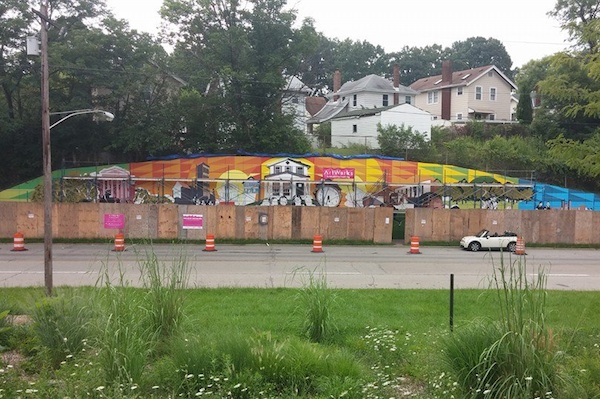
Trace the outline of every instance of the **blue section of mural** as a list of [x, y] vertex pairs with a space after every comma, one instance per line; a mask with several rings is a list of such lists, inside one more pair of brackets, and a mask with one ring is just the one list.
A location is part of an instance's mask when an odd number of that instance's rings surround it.
[[596, 211], [600, 211], [600, 195], [562, 187], [558, 186], [524, 180], [520, 183], [534, 185], [534, 195], [532, 201], [524, 201], [520, 203], [519, 208], [523, 210], [544, 209], [587, 209]]

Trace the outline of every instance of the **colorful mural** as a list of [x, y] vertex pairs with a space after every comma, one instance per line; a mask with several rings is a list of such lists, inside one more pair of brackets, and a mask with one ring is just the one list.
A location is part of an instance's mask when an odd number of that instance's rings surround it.
[[[414, 207], [478, 208], [499, 209], [534, 209], [541, 202], [552, 208], [566, 208], [583, 207], [597, 211], [600, 206], [600, 198], [596, 195], [491, 173], [447, 165], [405, 161], [397, 158], [368, 155], [355, 156], [278, 154], [212, 155], [203, 154], [184, 157], [168, 157], [135, 163], [63, 170], [53, 172], [56, 200], [147, 203], [152, 202], [171, 202], [181, 204], [283, 205], [345, 207], [392, 206], [398, 210]], [[40, 178], [0, 193], [0, 201], [29, 201], [35, 198], [35, 187], [42, 183]]]

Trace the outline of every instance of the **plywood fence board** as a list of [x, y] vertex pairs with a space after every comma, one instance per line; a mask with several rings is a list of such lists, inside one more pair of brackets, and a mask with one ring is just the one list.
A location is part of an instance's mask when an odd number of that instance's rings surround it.
[[292, 235], [292, 206], [272, 206], [273, 212], [273, 238], [281, 240], [287, 240], [291, 239]]
[[150, 205], [156, 207], [157, 207], [157, 223], [156, 221], [157, 229], [157, 233], [158, 237], [166, 239], [176, 239], [178, 236], [178, 228], [179, 224], [178, 219], [179, 214], [177, 205], [165, 204], [159, 205]]
[[375, 208], [368, 210], [373, 212], [374, 227], [372, 241], [376, 243], [391, 243], [393, 224], [393, 208]]

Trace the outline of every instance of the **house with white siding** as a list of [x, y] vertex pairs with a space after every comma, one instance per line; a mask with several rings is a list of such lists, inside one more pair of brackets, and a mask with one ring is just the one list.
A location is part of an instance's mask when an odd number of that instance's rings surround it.
[[412, 127], [413, 133], [417, 133], [423, 134], [426, 140], [430, 140], [432, 121], [431, 114], [407, 103], [402, 104], [385, 107], [365, 109], [347, 112], [336, 116], [331, 119], [331, 138], [332, 146], [337, 147], [346, 146], [350, 144], [359, 144], [364, 145], [370, 148], [379, 148], [377, 127], [379, 123], [383, 127], [390, 125]]
[[514, 123], [515, 101], [514, 94], [517, 89], [516, 85], [495, 66], [491, 65], [459, 71], [452, 71], [452, 61], [447, 60], [442, 63], [442, 74], [423, 78], [416, 81], [409, 87], [418, 92], [415, 102], [416, 106], [432, 114], [434, 119], [446, 121], [450, 123], [464, 123], [469, 120], [479, 120], [491, 123]]
[[372, 148], [379, 148], [377, 126], [380, 122], [382, 125], [411, 126], [413, 130], [424, 134], [429, 140], [431, 129], [431, 115], [427, 112], [419, 109], [413, 105], [418, 94], [416, 90], [400, 85], [400, 73], [398, 65], [394, 65], [393, 82], [376, 75], [369, 75], [356, 81], [351, 81], [341, 85], [341, 72], [336, 70], [333, 81], [333, 92], [328, 96], [329, 100], [322, 109], [306, 122], [312, 132], [312, 125], [331, 121], [332, 146], [347, 145], [353, 143], [364, 144]]

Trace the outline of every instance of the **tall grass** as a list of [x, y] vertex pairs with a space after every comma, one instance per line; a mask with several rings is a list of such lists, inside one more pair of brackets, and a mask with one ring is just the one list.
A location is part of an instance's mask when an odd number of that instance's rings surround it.
[[230, 397], [226, 395], [234, 386], [237, 393], [231, 397], [297, 397], [318, 395], [316, 397], [338, 397], [345, 392], [342, 396], [360, 398], [363, 379], [367, 372], [350, 352], [331, 347], [309, 343], [297, 337], [278, 338], [269, 332], [258, 332], [250, 337], [234, 335], [230, 337], [225, 336], [220, 340], [206, 340], [200, 337], [177, 341], [171, 351], [177, 369], [182, 371], [185, 382], [180, 388], [179, 394], [192, 396], [210, 389], [218, 397]]
[[85, 348], [90, 332], [90, 323], [93, 318], [94, 311], [86, 297], [78, 294], [74, 289], [59, 289], [55, 297], [44, 298], [35, 305], [32, 316], [33, 320], [33, 329], [45, 352], [49, 357], [54, 368], [68, 357], [79, 353]]
[[453, 334], [445, 343], [445, 356], [463, 389], [473, 398], [548, 398], [557, 393], [561, 378], [559, 371], [560, 355], [551, 330], [546, 325], [546, 277], [542, 268], [529, 279], [525, 259], [521, 257], [507, 265], [502, 256], [499, 267], [495, 268], [490, 288], [497, 293], [499, 315], [497, 320], [474, 323]]
[[[298, 306], [296, 310], [302, 319], [302, 332], [310, 341], [318, 343], [323, 342], [330, 338], [336, 329], [332, 313], [332, 309], [335, 305], [336, 295], [334, 291], [328, 288], [326, 275], [316, 270], [309, 270], [298, 295]], [[299, 269], [296, 273], [300, 273]]]
[[146, 298], [152, 327], [163, 340], [176, 334], [184, 315], [184, 290], [189, 280], [189, 270], [187, 258], [184, 252], [180, 251], [170, 263], [161, 263], [155, 253], [149, 251], [139, 264], [142, 282], [147, 291]]
[[182, 253], [169, 265], [160, 262], [154, 253], [149, 252], [139, 264], [140, 276], [144, 286], [143, 290], [132, 289], [124, 274], [122, 263], [117, 265], [118, 278], [116, 284], [109, 278], [108, 265], [99, 281], [102, 285], [98, 291], [99, 316], [97, 320], [96, 346], [99, 350], [99, 361], [107, 383], [136, 384], [140, 382], [143, 374], [161, 343], [175, 335], [180, 326], [183, 315], [183, 289], [188, 283], [188, 270], [186, 257]]

